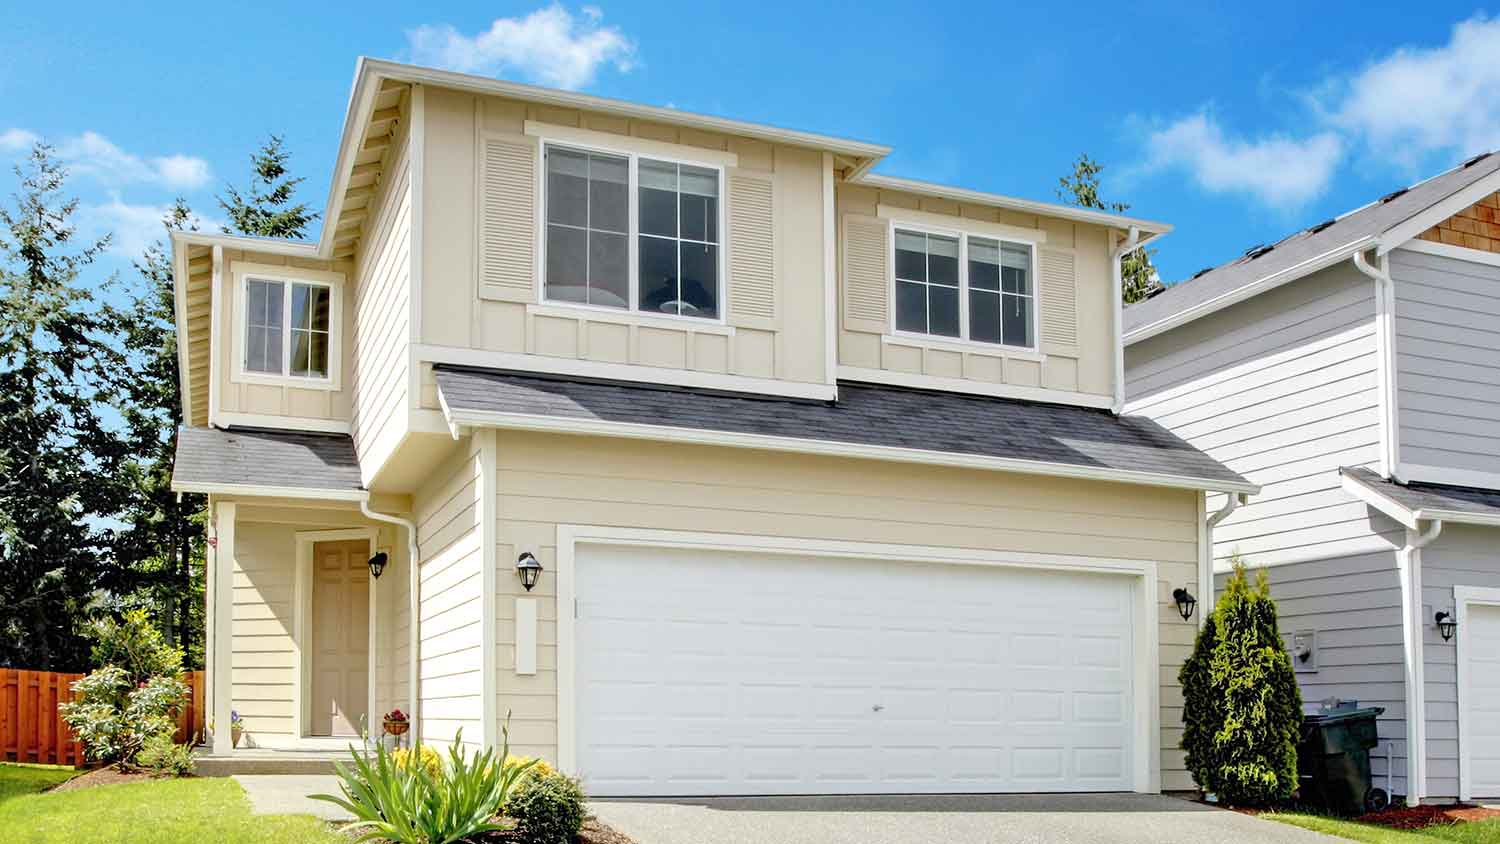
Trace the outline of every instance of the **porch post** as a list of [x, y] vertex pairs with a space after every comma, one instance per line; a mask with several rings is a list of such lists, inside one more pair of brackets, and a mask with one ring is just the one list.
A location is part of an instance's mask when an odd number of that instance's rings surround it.
[[231, 720], [232, 702], [232, 632], [233, 582], [236, 504], [232, 502], [217, 502], [215, 516], [215, 531], [216, 543], [213, 547], [214, 589], [214, 612], [209, 622], [214, 628], [211, 683], [213, 688], [213, 754], [228, 755], [233, 749]]

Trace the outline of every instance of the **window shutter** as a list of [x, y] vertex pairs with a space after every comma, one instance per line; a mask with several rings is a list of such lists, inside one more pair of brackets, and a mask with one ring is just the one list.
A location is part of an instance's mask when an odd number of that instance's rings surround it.
[[536, 146], [529, 142], [484, 138], [481, 149], [479, 251], [479, 294], [481, 298], [528, 302], [535, 300], [536, 246]]
[[776, 265], [773, 204], [773, 183], [770, 179], [734, 172], [728, 177], [729, 251], [728, 307], [727, 316], [730, 323], [750, 327], [771, 327], [777, 317], [776, 296]]
[[847, 214], [843, 220], [844, 234], [842, 301], [843, 324], [846, 330], [863, 332], [884, 333], [888, 330], [888, 224], [882, 219]]
[[1077, 347], [1077, 317], [1075, 267], [1075, 256], [1070, 252], [1041, 249], [1039, 257], [1041, 339], [1044, 345], [1058, 345]]

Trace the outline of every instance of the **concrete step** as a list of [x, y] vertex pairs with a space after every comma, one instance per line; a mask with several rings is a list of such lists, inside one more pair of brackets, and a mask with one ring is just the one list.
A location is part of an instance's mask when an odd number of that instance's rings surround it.
[[198, 776], [213, 777], [225, 777], [235, 775], [314, 775], [334, 773], [334, 758], [279, 758], [201, 757], [197, 760], [195, 772]]

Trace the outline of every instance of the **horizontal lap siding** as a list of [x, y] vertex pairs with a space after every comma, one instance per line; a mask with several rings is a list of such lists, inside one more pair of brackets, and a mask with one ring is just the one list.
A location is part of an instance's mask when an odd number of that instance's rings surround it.
[[420, 679], [422, 740], [434, 744], [447, 744], [462, 730], [466, 744], [482, 742], [483, 578], [478, 467], [480, 463], [469, 439], [455, 457], [434, 469], [431, 480], [417, 493], [416, 502], [420, 564]]
[[[510, 732], [517, 751], [555, 758], [557, 742], [556, 531], [560, 523], [994, 549], [1068, 555], [1151, 559], [1159, 563], [1163, 788], [1191, 788], [1176, 745], [1180, 737], [1181, 698], [1175, 675], [1191, 644], [1194, 626], [1179, 619], [1169, 593], [1182, 584], [1195, 589], [1196, 497], [1190, 492], [1112, 484], [663, 443], [628, 442], [594, 438], [501, 433], [497, 463], [498, 572], [497, 619], [499, 713], [511, 712]], [[514, 599], [525, 594], [509, 565], [523, 550], [536, 553], [546, 570], [531, 596], [539, 599], [537, 673], [523, 676], [515, 673]]]
[[1127, 349], [1128, 411], [1150, 417], [1264, 488], [1215, 529], [1215, 557], [1221, 569], [1236, 552], [1253, 564], [1266, 565], [1380, 550], [1390, 544], [1375, 534], [1392, 532], [1393, 524], [1371, 521], [1368, 509], [1341, 490], [1337, 469], [1341, 466], [1378, 465], [1380, 441], [1373, 283], [1347, 265], [1339, 265]]
[[1500, 267], [1404, 250], [1391, 252], [1390, 273], [1396, 282], [1397, 378], [1402, 463], [1500, 474], [1500, 437], [1495, 437], [1495, 420], [1500, 418]]
[[1447, 524], [1438, 540], [1421, 551], [1423, 587], [1424, 652], [1429, 795], [1434, 798], [1456, 798], [1458, 794], [1458, 701], [1456, 657], [1456, 640], [1444, 642], [1431, 620], [1437, 611], [1455, 612], [1454, 586], [1500, 588], [1500, 529], [1456, 524]]
[[244, 718], [246, 732], [253, 736], [259, 734], [291, 735], [294, 730], [294, 686], [296, 674], [296, 647], [293, 639], [296, 559], [294, 527], [278, 524], [243, 522], [236, 526], [234, 557], [232, 629], [232, 708]]

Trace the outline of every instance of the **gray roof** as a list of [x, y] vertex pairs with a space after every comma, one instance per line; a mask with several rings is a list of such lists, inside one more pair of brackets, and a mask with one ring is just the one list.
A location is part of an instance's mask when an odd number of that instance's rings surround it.
[[436, 366], [436, 380], [449, 415], [483, 424], [486, 413], [580, 421], [661, 426], [691, 430], [904, 449], [1045, 463], [1174, 479], [1179, 486], [1252, 492], [1257, 489], [1248, 481], [1145, 417], [1117, 416], [1105, 410], [847, 382], [839, 382], [836, 404], [645, 385], [563, 379], [493, 370]]
[[1231, 292], [1363, 239], [1379, 235], [1426, 210], [1457, 192], [1500, 169], [1500, 153], [1490, 153], [1470, 160], [1463, 165], [1337, 218], [1323, 229], [1321, 224], [1302, 230], [1279, 241], [1268, 251], [1253, 257], [1247, 254], [1192, 278], [1169, 286], [1161, 293], [1124, 310], [1124, 330], [1127, 335]]
[[173, 479], [174, 488], [181, 486], [193, 491], [208, 490], [213, 487], [274, 487], [343, 492], [362, 492], [360, 470], [351, 438], [347, 435], [313, 433], [251, 428], [224, 429], [182, 426], [178, 431]]
[[1475, 521], [1500, 523], [1500, 490], [1421, 483], [1402, 484], [1388, 479], [1365, 467], [1344, 467], [1339, 472], [1392, 502], [1418, 519], [1444, 518], [1453, 521]]

